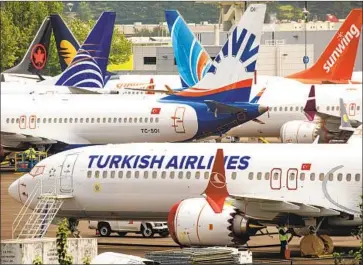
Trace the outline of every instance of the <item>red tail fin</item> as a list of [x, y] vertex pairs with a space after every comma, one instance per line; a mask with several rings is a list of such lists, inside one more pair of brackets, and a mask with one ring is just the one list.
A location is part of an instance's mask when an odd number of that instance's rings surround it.
[[304, 108], [304, 113], [306, 117], [307, 117], [309, 121], [313, 121], [316, 113], [317, 112], [316, 108], [315, 93], [315, 87], [316, 86], [312, 85], [310, 90], [308, 98], [306, 104]]
[[313, 66], [303, 71], [287, 76], [287, 78], [296, 79], [302, 82], [315, 84], [327, 82], [328, 83], [346, 83], [351, 79], [356, 57], [362, 26], [362, 9], [353, 9], [350, 13], [325, 50]]
[[206, 187], [205, 193], [207, 196], [207, 200], [211, 207], [215, 213], [222, 213], [224, 203], [229, 194], [227, 190], [226, 184], [226, 180], [224, 164], [224, 158], [223, 149], [218, 149], [215, 158], [212, 170], [208, 184], [207, 189]]

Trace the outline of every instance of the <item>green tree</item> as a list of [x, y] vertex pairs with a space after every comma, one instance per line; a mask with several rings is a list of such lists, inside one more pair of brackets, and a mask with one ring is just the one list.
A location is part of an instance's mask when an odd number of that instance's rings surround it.
[[84, 21], [88, 21], [92, 19], [93, 17], [92, 11], [88, 3], [89, 2], [80, 2], [78, 6], [77, 13], [79, 14], [79, 18]]
[[70, 233], [69, 228], [68, 220], [65, 217], [60, 223], [57, 230], [56, 237], [57, 237], [56, 242], [57, 247], [58, 259], [59, 264], [65, 265], [69, 265], [72, 264], [72, 256], [69, 255], [67, 249], [67, 240]]

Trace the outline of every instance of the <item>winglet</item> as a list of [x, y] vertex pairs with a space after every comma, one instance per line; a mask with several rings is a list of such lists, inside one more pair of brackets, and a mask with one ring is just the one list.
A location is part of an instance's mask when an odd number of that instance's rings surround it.
[[312, 85], [310, 90], [308, 98], [306, 104], [304, 108], [304, 113], [308, 120], [310, 121], [314, 120], [315, 115], [317, 111], [316, 108], [315, 91], [315, 87], [316, 86]]
[[351, 131], [355, 131], [355, 130], [351, 125], [349, 118], [346, 111], [346, 106], [345, 108], [344, 102], [342, 98], [339, 99], [340, 103], [340, 110], [341, 124], [339, 128], [341, 130]]
[[229, 195], [226, 185], [226, 178], [224, 164], [224, 158], [223, 149], [217, 149], [217, 150], [213, 166], [208, 185], [205, 191], [206, 197], [207, 195], [207, 200], [209, 204], [215, 213], [220, 213], [222, 212], [225, 200]]

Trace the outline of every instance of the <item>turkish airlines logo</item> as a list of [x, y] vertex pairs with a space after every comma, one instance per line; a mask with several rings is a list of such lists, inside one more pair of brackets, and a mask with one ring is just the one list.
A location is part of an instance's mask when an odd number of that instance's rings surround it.
[[160, 114], [161, 108], [152, 108], [151, 113], [152, 114]]
[[210, 182], [215, 188], [220, 189], [224, 188], [226, 185], [226, 180], [225, 176], [217, 172], [212, 172], [212, 174], [210, 178]]
[[35, 68], [39, 70], [43, 69], [46, 63], [46, 59], [47, 59], [46, 55], [46, 51], [45, 47], [41, 44], [38, 44], [34, 46], [31, 53], [31, 60], [32, 64]]
[[326, 72], [326, 73], [330, 73], [331, 69], [335, 64], [338, 59], [344, 51], [349, 45], [353, 38], [359, 39], [360, 35], [360, 31], [356, 25], [352, 24], [350, 28], [346, 33], [340, 32], [337, 37], [340, 41], [337, 46], [332, 53], [329, 58], [325, 63], [323, 67]]

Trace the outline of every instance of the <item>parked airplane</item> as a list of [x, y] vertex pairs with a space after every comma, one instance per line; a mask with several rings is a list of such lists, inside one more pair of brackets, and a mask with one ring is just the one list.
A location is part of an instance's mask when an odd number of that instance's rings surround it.
[[91, 219], [107, 218], [111, 219], [168, 220], [168, 227], [174, 241], [183, 246], [229, 245], [244, 244], [261, 229], [268, 225], [286, 221], [300, 236], [312, 233], [317, 236], [304, 237], [301, 241], [312, 245], [312, 249], [318, 249], [319, 244], [326, 244], [328, 254], [333, 251], [332, 242], [328, 235], [350, 235], [351, 230], [362, 224], [361, 212], [359, 208], [362, 182], [362, 126], [354, 130], [349, 124], [343, 103], [341, 101], [342, 120], [341, 129], [355, 131], [346, 144], [261, 144], [149, 143], [89, 146], [62, 152], [49, 157], [38, 163], [32, 170], [11, 184], [8, 191], [12, 197], [33, 209], [37, 204], [41, 188], [45, 193], [50, 190], [65, 199], [58, 212], [58, 217], [67, 217]]
[[[255, 118], [267, 111], [267, 107], [249, 101], [254, 69], [258, 54], [261, 32], [266, 5], [253, 5], [250, 10], [246, 11], [240, 22], [222, 49], [227, 53], [225, 58], [213, 66], [214, 70], [209, 72], [196, 86], [163, 98], [144, 101], [137, 99], [118, 97], [107, 95], [48, 95], [36, 96], [2, 95], [1, 100], [1, 126], [2, 146], [7, 147], [17, 147], [23, 149], [30, 143], [40, 144], [57, 143], [62, 147], [95, 144], [135, 142], [179, 142], [203, 138], [213, 135], [222, 135], [233, 127], [249, 120], [259, 121]], [[69, 74], [79, 61], [76, 56], [71, 65], [63, 74], [57, 84], [68, 85], [68, 79], [73, 81], [73, 86], [85, 81], [77, 76], [70, 79]], [[87, 77], [87, 85], [91, 82], [102, 84], [102, 80], [97, 77]], [[102, 77], [106, 71], [105, 60], [101, 61], [103, 65], [97, 59], [96, 63], [102, 71]], [[16, 98], [17, 104], [13, 104]]]
[[[40, 27], [27, 51], [19, 64], [1, 73], [1, 90], [7, 82], [12, 83], [14, 87], [19, 85], [19, 83], [24, 84], [32, 84], [40, 81], [44, 78], [39, 76], [44, 74], [43, 73], [47, 63], [49, 54], [49, 48], [50, 38], [52, 30], [50, 19], [46, 17]], [[43, 76], [46, 78], [48, 76]]]

